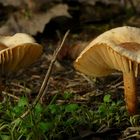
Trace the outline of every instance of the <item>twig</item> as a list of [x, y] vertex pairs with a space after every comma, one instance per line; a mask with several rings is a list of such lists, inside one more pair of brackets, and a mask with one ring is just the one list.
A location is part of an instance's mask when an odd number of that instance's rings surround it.
[[17, 100], [19, 100], [19, 97], [16, 96], [4, 91], [1, 92], [3, 93], [1, 94], [6, 95], [13, 98]]
[[93, 86], [93, 82], [94, 81], [90, 80], [90, 78], [88, 78], [85, 74], [77, 72], [76, 73], [81, 76], [89, 83], [92, 88]]
[[44, 80], [37, 96], [32, 104], [30, 108], [28, 108], [28, 110], [23, 113], [23, 114], [19, 117], [23, 119], [23, 118], [27, 116], [30, 112], [37, 104], [43, 97], [45, 94], [48, 88], [50, 75], [54, 64], [56, 60], [57, 56], [61, 49], [68, 34], [69, 34], [69, 29], [64, 36], [62, 41], [60, 45], [56, 50], [53, 55], [53, 57], [48, 69], [48, 70], [45, 76]]
[[27, 93], [31, 93], [31, 89], [28, 88], [24, 86], [17, 83], [12, 82], [11, 85], [15, 86], [21, 89], [14, 89], [16, 88], [12, 89], [11, 90], [11, 91], [18, 92], [20, 91], [18, 90], [22, 91], [26, 91]]

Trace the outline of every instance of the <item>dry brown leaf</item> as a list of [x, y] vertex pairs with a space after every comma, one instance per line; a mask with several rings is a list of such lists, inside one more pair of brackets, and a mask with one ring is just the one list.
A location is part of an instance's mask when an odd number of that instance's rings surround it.
[[[49, 64], [52, 59], [54, 57], [50, 54], [45, 55], [47, 54], [43, 54], [44, 55], [42, 55], [44, 59], [45, 57], [45, 60], [41, 65], [40, 67], [45, 69], [48, 68], [48, 62]], [[60, 64], [62, 63], [58, 63], [60, 62], [56, 60], [54, 64], [53, 73], [55, 73], [60, 72], [65, 70], [65, 68]]]
[[69, 55], [71, 59], [75, 60], [84, 49], [87, 45], [89, 42], [78, 42], [78, 43], [69, 49], [68, 54]]
[[71, 46], [67, 45], [64, 45], [61, 50], [58, 56], [58, 60], [62, 60], [66, 57], [71, 59], [74, 60], [78, 57], [82, 50], [87, 46], [88, 42], [89, 41], [85, 42], [87, 41], [83, 42], [85, 41], [78, 41], [77, 43]]
[[53, 7], [45, 13], [31, 13], [31, 17], [26, 17], [23, 13], [19, 12], [17, 12], [11, 16], [5, 25], [0, 28], [0, 33], [3, 34], [12, 34], [18, 32], [23, 32], [28, 33], [34, 35], [38, 32], [42, 32], [46, 24], [53, 18], [58, 16], [62, 16], [71, 17], [69, 13], [68, 12], [68, 6], [65, 4], [59, 4]]
[[[6, 6], [9, 5], [16, 6], [20, 6], [26, 3], [27, 3], [28, 0], [0, 0], [0, 4], [1, 3]], [[29, 1], [30, 1], [31, 0], [29, 0]]]
[[0, 27], [0, 34], [3, 35], [12, 35], [18, 32], [20, 32], [19, 29], [19, 27], [15, 20], [13, 16], [10, 16], [8, 20], [4, 25]]

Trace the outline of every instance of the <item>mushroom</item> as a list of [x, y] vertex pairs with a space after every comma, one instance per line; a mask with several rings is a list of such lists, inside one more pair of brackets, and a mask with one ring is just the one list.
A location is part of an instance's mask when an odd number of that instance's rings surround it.
[[41, 55], [42, 51], [42, 46], [35, 42], [34, 38], [27, 34], [23, 33], [18, 33], [12, 36], [0, 36], [0, 73], [3, 74], [9, 72], [14, 72], [22, 68], [29, 66], [31, 64]]
[[122, 27], [118, 27], [105, 32], [97, 37], [83, 50], [75, 61], [74, 64], [75, 69], [87, 75], [97, 77], [106, 76], [116, 71], [120, 71], [123, 73], [124, 89], [125, 100], [127, 109], [130, 115], [133, 115], [137, 113], [137, 102], [136, 79], [139, 73], [140, 63], [140, 28], [132, 27], [128, 26], [124, 26]]

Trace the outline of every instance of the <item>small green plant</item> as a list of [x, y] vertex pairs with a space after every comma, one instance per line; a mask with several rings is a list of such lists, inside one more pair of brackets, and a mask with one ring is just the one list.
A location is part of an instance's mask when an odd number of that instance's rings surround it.
[[115, 125], [120, 125], [122, 120], [123, 122], [126, 117], [127, 119], [127, 114], [125, 108], [123, 106], [123, 102], [121, 101], [114, 102], [111, 98], [111, 96], [112, 95], [108, 94], [106, 95], [105, 95], [103, 99], [103, 103], [100, 104], [97, 111], [95, 116], [98, 117], [95, 119], [97, 119], [99, 124], [106, 124], [108, 128], [109, 127]]
[[137, 115], [131, 116], [130, 115], [129, 122], [130, 120], [130, 124], [132, 127], [136, 127], [139, 126], [140, 122], [140, 115], [138, 113]]
[[[63, 134], [71, 135], [76, 132], [73, 128], [73, 126], [78, 122], [75, 118], [77, 110], [80, 108], [78, 104], [71, 103], [62, 105], [59, 105], [52, 101], [48, 106], [43, 106], [39, 104], [38, 103], [36, 107], [35, 108], [26, 118], [22, 120], [23, 119], [16, 120], [29, 106], [28, 99], [25, 97], [21, 97], [21, 98], [16, 105], [11, 106], [11, 104], [8, 105], [5, 112], [4, 111], [4, 104], [1, 104], [1, 108], [3, 109], [2, 116], [0, 120], [0, 137], [2, 140], [8, 138], [11, 140], [24, 139], [32, 139], [36, 140], [43, 139], [48, 139], [61, 138]], [[13, 122], [15, 123], [10, 123]]]
[[25, 19], [26, 19], [28, 20], [32, 18], [32, 12], [28, 7], [24, 9], [23, 12]]
[[69, 92], [64, 92], [63, 97], [65, 100], [69, 99], [73, 97], [73, 94]]
[[[63, 96], [54, 96], [50, 103], [46, 105], [37, 104], [35, 108], [30, 112], [30, 114], [23, 119], [16, 119], [29, 107], [29, 103], [27, 98], [22, 96], [18, 102], [18, 103], [13, 104], [8, 99], [8, 102], [4, 102], [0, 104], [0, 112], [1, 116], [0, 121], [0, 140], [23, 140], [21, 139], [30, 140], [44, 140], [57, 139], [57, 140], [66, 138], [65, 139], [69, 138], [78, 134], [77, 128], [80, 126], [85, 126], [92, 129], [96, 130], [103, 125], [107, 127], [121, 127], [122, 123], [126, 123], [130, 124], [130, 120], [125, 110], [122, 106], [122, 102], [121, 101], [115, 102], [111, 99], [111, 95], [108, 94], [104, 96], [103, 101], [103, 102], [98, 105], [94, 110], [86, 105], [82, 105], [77, 103], [71, 103], [70, 101], [72, 97], [71, 93], [66, 92]], [[69, 101], [69, 103], [57, 104], [56, 100], [60, 97], [62, 99]], [[135, 121], [131, 121], [131, 123], [135, 124]]]

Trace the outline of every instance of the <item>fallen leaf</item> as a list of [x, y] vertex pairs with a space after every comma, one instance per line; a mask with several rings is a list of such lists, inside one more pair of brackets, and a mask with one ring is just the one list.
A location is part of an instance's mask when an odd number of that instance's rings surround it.
[[16, 6], [20, 6], [26, 3], [28, 0], [21, 0], [23, 1], [19, 0], [0, 0], [0, 4], [1, 3], [6, 6], [9, 5]]
[[54, 6], [51, 9], [46, 12], [41, 12], [31, 13], [31, 16], [29, 17], [26, 16], [25, 13], [23, 13], [20, 11], [13, 13], [9, 19], [0, 29], [1, 34], [12, 34], [18, 32], [23, 32], [28, 33], [32, 35], [34, 35], [38, 32], [42, 32], [43, 31], [46, 24], [53, 18], [58, 16], [62, 16], [71, 17], [69, 13], [68, 12], [68, 6], [65, 4], [58, 4]]
[[68, 52], [68, 56], [69, 55], [71, 59], [75, 60], [84, 49], [87, 45], [89, 42], [83, 42], [81, 41], [79, 42], [75, 45], [70, 48]]
[[66, 44], [63, 46], [58, 56], [58, 60], [62, 60], [66, 57], [71, 59], [74, 60], [75, 60], [86, 46], [87, 46], [88, 42], [88, 41], [83, 42], [85, 41], [80, 41], [75, 44], [71, 46], [70, 46]]

